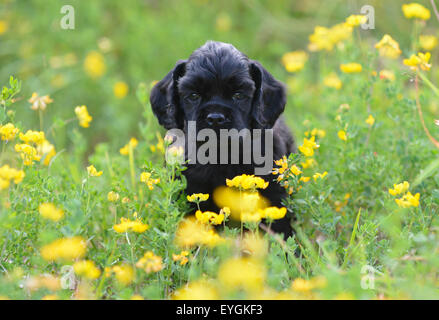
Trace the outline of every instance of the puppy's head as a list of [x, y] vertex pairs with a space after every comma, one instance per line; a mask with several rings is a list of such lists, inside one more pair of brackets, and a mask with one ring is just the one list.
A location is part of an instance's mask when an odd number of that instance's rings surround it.
[[175, 67], [160, 81], [156, 84], [152, 90], [150, 98], [152, 108], [161, 125], [168, 129], [176, 128], [184, 129], [188, 121], [196, 121], [197, 130], [205, 128], [220, 129], [271, 128], [285, 107], [286, 99], [285, 89], [282, 83], [278, 81], [256, 61], [250, 59], [231, 45], [224, 43], [210, 41], [192, 53], [188, 60], [179, 60]]

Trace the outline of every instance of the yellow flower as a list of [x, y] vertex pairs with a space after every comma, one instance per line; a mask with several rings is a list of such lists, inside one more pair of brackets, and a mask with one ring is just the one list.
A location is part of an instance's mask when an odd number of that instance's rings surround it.
[[300, 278], [296, 278], [292, 283], [291, 288], [293, 291], [303, 293], [307, 293], [312, 290], [316, 289], [323, 288], [327, 285], [327, 280], [323, 277], [316, 277], [309, 280], [304, 279]]
[[329, 28], [318, 26], [315, 27], [313, 34], [309, 36], [310, 43], [307, 48], [311, 51], [319, 51], [323, 50], [330, 51], [332, 50], [334, 46], [347, 39], [351, 37], [353, 28], [346, 23], [342, 23], [333, 26]]
[[414, 207], [418, 207], [419, 205], [420, 194], [418, 193], [417, 193], [414, 195], [413, 195], [409, 192], [407, 192], [403, 197], [399, 199], [395, 199], [395, 201], [398, 205], [399, 207], [406, 208], [413, 206]]
[[85, 278], [92, 279], [90, 280], [96, 279], [100, 276], [101, 272], [95, 265], [93, 261], [87, 260], [82, 260], [74, 263], [73, 266], [75, 273], [80, 276], [84, 276]]
[[4, 34], [7, 30], [8, 30], [9, 26], [8, 22], [4, 20], [0, 20], [0, 35]]
[[423, 20], [427, 20], [430, 19], [430, 11], [422, 5], [417, 3], [411, 3], [409, 4], [403, 4], [402, 6], [402, 10], [404, 14], [405, 17], [409, 19], [412, 18], [418, 18]]
[[342, 86], [342, 82], [338, 77], [336, 73], [332, 72], [323, 79], [323, 82], [326, 87], [333, 88], [337, 90], [339, 90]]
[[23, 164], [26, 165], [32, 165], [34, 160], [35, 161], [40, 161], [41, 157], [37, 155], [37, 151], [33, 146], [26, 144], [16, 144], [14, 148], [16, 152], [20, 153], [20, 155], [23, 160]]
[[43, 132], [28, 130], [25, 134], [21, 133], [19, 134], [19, 138], [25, 143], [27, 144], [34, 143], [38, 145], [43, 143], [45, 140], [45, 136], [44, 132]]
[[394, 184], [394, 188], [388, 190], [389, 193], [394, 196], [404, 193], [408, 190], [410, 186], [409, 182], [405, 181], [403, 182], [398, 184]]
[[428, 63], [429, 61], [431, 56], [430, 52], [428, 52], [424, 54], [420, 52], [416, 55], [411, 55], [409, 59], [404, 59], [403, 62], [405, 65], [409, 66], [411, 70], [416, 71], [419, 67], [423, 70], [426, 71], [430, 70], [431, 66], [432, 65]]
[[91, 122], [93, 118], [89, 115], [87, 108], [84, 104], [83, 106], [77, 106], [75, 109], [75, 113], [78, 118], [80, 126], [87, 128], [89, 127], [89, 123]]
[[421, 48], [427, 51], [430, 51], [434, 49], [438, 44], [438, 40], [436, 36], [432, 35], [420, 35], [419, 40], [419, 41]]
[[40, 158], [41, 156], [41, 161], [43, 161], [43, 164], [47, 166], [49, 165], [52, 158], [56, 155], [56, 151], [54, 146], [47, 140], [45, 139], [42, 143], [37, 146], [37, 153]]
[[197, 280], [197, 281], [189, 283], [183, 287], [175, 291], [172, 295], [172, 300], [218, 300], [219, 296], [214, 286], [208, 282], [204, 280]]
[[19, 133], [19, 129], [15, 127], [12, 123], [8, 123], [4, 125], [0, 125], [0, 134], [1, 140], [5, 140], [9, 141], [14, 139], [17, 134]]
[[231, 179], [226, 179], [226, 185], [229, 187], [235, 187], [244, 190], [253, 189], [251, 190], [260, 189], [266, 189], [268, 186], [269, 182], [267, 182], [263, 179], [259, 177], [252, 175], [242, 174], [244, 175], [236, 176], [230, 180]]
[[91, 165], [87, 167], [87, 172], [89, 176], [94, 177], [98, 177], [102, 175], [103, 173], [103, 171], [97, 171], [97, 169], [92, 165]]
[[260, 236], [256, 234], [250, 233], [246, 233], [242, 241], [241, 245], [243, 253], [248, 254], [249, 254], [254, 258], [263, 258], [267, 255], [268, 251], [268, 244], [267, 240]]
[[113, 268], [106, 268], [106, 276], [110, 276], [112, 272], [113, 273], [115, 274], [116, 280], [120, 283], [124, 285], [128, 285], [134, 281], [135, 277], [135, 271], [131, 266], [124, 264], [120, 264], [122, 265], [118, 265], [111, 267]]
[[301, 50], [300, 51], [296, 51], [285, 53], [282, 58], [282, 62], [285, 68], [288, 72], [296, 72], [302, 70], [305, 64], [308, 59], [308, 55], [305, 51]]
[[189, 254], [189, 252], [187, 251], [181, 251], [181, 253], [179, 254], [173, 254], [172, 257], [173, 261], [178, 262], [180, 262], [180, 265], [185, 265], [189, 261], [187, 257]]
[[367, 22], [367, 16], [363, 15], [351, 15], [346, 19], [346, 23], [348, 26], [355, 27], [359, 25], [363, 24]]
[[361, 64], [355, 63], [348, 63], [346, 64], [340, 64], [340, 70], [345, 73], [358, 73], [362, 71], [362, 67]]
[[96, 79], [100, 77], [105, 73], [106, 69], [105, 60], [103, 56], [103, 55], [96, 51], [91, 51], [86, 57], [84, 63], [84, 68], [86, 73], [92, 78]]
[[49, 294], [44, 296], [40, 299], [43, 300], [57, 300], [60, 298], [55, 294]]
[[120, 154], [123, 155], [128, 155], [129, 153], [129, 148], [132, 148], [134, 150], [138, 144], [138, 140], [136, 138], [132, 137], [129, 142], [125, 146], [120, 149]]
[[300, 163], [303, 169], [308, 169], [306, 168], [313, 167], [315, 164], [316, 166], [316, 162], [315, 159], [311, 158], [307, 158], [305, 161]]
[[7, 189], [10, 185], [10, 181], [12, 181], [16, 184], [20, 183], [23, 179], [25, 175], [24, 171], [9, 167], [7, 164], [0, 167], [0, 190]]
[[218, 279], [225, 289], [243, 289], [249, 291], [249, 292], [261, 290], [264, 284], [266, 276], [266, 271], [262, 263], [258, 260], [250, 258], [232, 258], [223, 263], [220, 267], [218, 273]]
[[296, 165], [292, 165], [290, 169], [291, 172], [295, 175], [296, 175], [296, 176], [301, 174], [302, 172]]
[[34, 92], [31, 97], [31, 98], [27, 101], [31, 103], [31, 109], [34, 110], [45, 110], [48, 104], [52, 103], [54, 101], [48, 96], [50, 95], [47, 95], [39, 97], [37, 93], [35, 92]]
[[272, 174], [276, 175], [279, 174], [283, 174], [288, 168], [288, 162], [286, 156], [283, 156], [283, 158], [274, 161], [277, 166], [279, 166], [279, 168], [273, 168], [272, 173]]
[[162, 258], [160, 256], [156, 256], [152, 251], [149, 251], [144, 254], [144, 256], [136, 263], [136, 267], [139, 268], [144, 269], [146, 273], [157, 272], [161, 271], [163, 268]]
[[306, 157], [310, 157], [314, 155], [314, 150], [319, 148], [320, 146], [316, 144], [315, 140], [315, 136], [313, 136], [309, 139], [305, 138], [304, 139], [303, 145], [298, 148], [300, 152], [304, 154]]
[[287, 210], [285, 207], [280, 208], [274, 207], [269, 207], [262, 210], [261, 211], [261, 216], [265, 218], [275, 220], [284, 218], [286, 214]]
[[140, 295], [136, 294], [132, 296], [131, 296], [130, 300], [144, 300], [144, 298]]
[[44, 218], [49, 219], [56, 222], [63, 218], [64, 214], [63, 210], [57, 208], [51, 203], [44, 203], [39, 205], [39, 212]]
[[323, 179], [327, 174], [326, 170], [323, 174], [319, 173], [315, 173], [313, 176], [314, 181], [315, 181], [320, 178]]
[[140, 177], [140, 181], [146, 184], [147, 185], [149, 190], [153, 190], [155, 185], [161, 182], [159, 178], [153, 179], [151, 177], [151, 173], [147, 172], [142, 172]]
[[342, 141], [347, 141], [347, 135], [345, 131], [343, 130], [339, 130], [337, 134], [338, 134], [339, 139], [344, 140]]
[[128, 85], [125, 82], [119, 81], [115, 83], [113, 87], [113, 92], [116, 98], [120, 99], [124, 98], [127, 94], [129, 89]]
[[209, 211], [201, 212], [203, 211], [197, 210], [195, 214], [197, 220], [205, 224], [219, 225], [223, 222], [225, 217], [224, 214], [217, 214], [213, 212]]
[[81, 237], [77, 236], [78, 237], [66, 238], [62, 238], [42, 247], [40, 252], [42, 257], [47, 261], [62, 260], [72, 260], [83, 257], [86, 252], [86, 244], [85, 240]]
[[118, 201], [120, 196], [119, 195], [119, 194], [113, 191], [110, 191], [107, 195], [107, 197], [108, 201], [113, 202], [114, 202]]
[[187, 200], [190, 202], [194, 202], [198, 203], [202, 201], [205, 201], [209, 199], [209, 194], [197, 193], [195, 194], [189, 195], [187, 196]]
[[395, 79], [395, 75], [393, 71], [389, 70], [381, 70], [379, 74], [380, 79], [386, 79], [384, 80], [394, 81]]
[[149, 229], [149, 225], [143, 223], [138, 219], [137, 219], [133, 221], [129, 219], [122, 217], [119, 224], [114, 225], [113, 228], [116, 232], [120, 233], [124, 233], [130, 231], [132, 231], [138, 233], [142, 233]]
[[310, 179], [310, 177], [306, 177], [304, 176], [300, 178], [299, 181], [305, 182], [305, 183], [309, 181]]
[[392, 59], [396, 59], [400, 56], [401, 52], [398, 42], [397, 42], [389, 35], [387, 34], [383, 36], [383, 37], [379, 42], [375, 44], [375, 49], [376, 47], [379, 51], [380, 56], [384, 56]]
[[205, 246], [212, 247], [216, 246], [224, 241], [212, 228], [210, 225], [198, 223], [196, 219], [192, 217], [185, 219], [178, 224], [175, 240], [177, 245], [181, 247], [189, 247], [201, 245]]
[[365, 119], [366, 124], [370, 125], [368, 126], [373, 126], [373, 125], [375, 121], [374, 117], [371, 115], [370, 114], [366, 120]]

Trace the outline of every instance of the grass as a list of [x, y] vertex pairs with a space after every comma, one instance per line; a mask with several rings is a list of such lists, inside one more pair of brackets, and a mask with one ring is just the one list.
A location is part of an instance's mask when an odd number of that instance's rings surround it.
[[[412, 70], [402, 61], [419, 51], [425, 52], [418, 40], [419, 34], [432, 34], [435, 16], [426, 21], [405, 18], [399, 4], [385, 8], [374, 2], [377, 17], [375, 30], [365, 31], [358, 27], [329, 51], [311, 52], [306, 47], [315, 25], [333, 26], [359, 10], [335, 1], [322, 6], [321, 13], [317, 0], [301, 6], [283, 0], [269, 8], [265, 1], [225, 2], [224, 7], [207, 6], [201, 1], [190, 1], [175, 7], [173, 1], [134, 2], [125, 6], [116, 1], [98, 1], [88, 4], [72, 1], [77, 13], [77, 30], [67, 33], [59, 30], [56, 18], [60, 14], [57, 6], [36, 17], [31, 13], [48, 5], [42, 1], [32, 1], [29, 6], [9, 0], [0, 19], [10, 24], [0, 38], [7, 46], [2, 46], [0, 54], [3, 88], [0, 100], [0, 125], [10, 123], [24, 134], [30, 129], [44, 132], [48, 144], [28, 142], [38, 153], [28, 166], [14, 146], [25, 142], [18, 134], [1, 142], [0, 168], [7, 164], [25, 175], [0, 186], [0, 297], [14, 299], [104, 299], [235, 298], [312, 299], [438, 299], [438, 233], [439, 173], [438, 150], [434, 142], [439, 136], [434, 120], [439, 118], [437, 48], [432, 48], [431, 70]], [[295, 235], [284, 242], [279, 236], [245, 223], [251, 231], [241, 234], [241, 226], [228, 223], [214, 232], [189, 224], [181, 224], [189, 208], [180, 164], [163, 166], [164, 134], [153, 115], [148, 101], [152, 80], [161, 78], [178, 59], [188, 56], [192, 50], [210, 38], [231, 42], [257, 60], [288, 86], [288, 104], [284, 115], [301, 147], [313, 134], [319, 146], [308, 156], [301, 152], [286, 159], [287, 168], [297, 165], [303, 172], [281, 180], [292, 193], [285, 201], [285, 207], [295, 214]], [[294, 48], [304, 48], [308, 60], [294, 73], [287, 72], [281, 62], [282, 55]], [[399, 43], [402, 53], [395, 59], [384, 58], [374, 46], [386, 33]], [[32, 110], [28, 101], [34, 91], [41, 96], [48, 94], [53, 100], [45, 110]], [[74, 110], [84, 104], [93, 118], [88, 127], [81, 126]], [[349, 62], [362, 64], [361, 73], [340, 72], [340, 65]], [[338, 89], [326, 86], [324, 79], [334, 72], [343, 85]], [[408, 192], [421, 197], [405, 206], [396, 202]], [[388, 191], [405, 180], [410, 188], [394, 196]], [[92, 68], [83, 67], [91, 51], [99, 52]], [[128, 85], [128, 92], [113, 90], [119, 80]], [[43, 203], [51, 203], [63, 213], [52, 208], [45, 212], [40, 208]], [[91, 165], [103, 174], [95, 177], [86, 170]], [[394, 78], [379, 75], [382, 69], [392, 71]], [[285, 26], [297, 26], [297, 39], [292, 39], [293, 32]], [[13, 29], [11, 21], [20, 19], [26, 22]], [[379, 18], [386, 14], [393, 19], [385, 23]], [[185, 39], [171, 42], [176, 46], [169, 51], [169, 39]], [[140, 41], [143, 30], [148, 30], [146, 39]], [[135, 137], [139, 144], [129, 144], [130, 137]], [[252, 38], [255, 27], [260, 31], [256, 39]], [[121, 154], [120, 149], [126, 145], [129, 153]], [[301, 164], [312, 158], [313, 166]], [[299, 177], [310, 177], [308, 182], [299, 181]], [[42, 32], [51, 24], [52, 33]], [[375, 122], [365, 123], [370, 115]], [[43, 34], [36, 42], [35, 34]]]

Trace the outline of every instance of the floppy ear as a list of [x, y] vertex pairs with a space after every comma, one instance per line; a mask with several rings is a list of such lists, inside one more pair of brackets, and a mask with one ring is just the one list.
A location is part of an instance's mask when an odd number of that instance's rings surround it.
[[286, 91], [283, 83], [277, 80], [258, 62], [254, 60], [250, 60], [250, 74], [255, 83], [256, 89], [255, 94], [253, 98], [252, 115], [255, 122], [255, 127], [267, 129], [272, 128], [274, 124], [285, 108], [286, 100]]
[[150, 100], [153, 112], [161, 125], [167, 129], [178, 128], [182, 129], [184, 123], [183, 114], [179, 104], [178, 87], [177, 88], [178, 79], [184, 75], [185, 71], [186, 60], [179, 60], [174, 68], [160, 81], [151, 89]]

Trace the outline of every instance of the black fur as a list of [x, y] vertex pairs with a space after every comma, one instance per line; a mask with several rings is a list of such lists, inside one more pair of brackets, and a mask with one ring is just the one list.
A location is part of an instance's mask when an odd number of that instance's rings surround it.
[[[224, 116], [224, 123], [219, 127], [227, 129], [235, 128], [239, 130], [244, 128], [253, 129], [257, 128], [266, 129], [273, 128], [274, 140], [274, 159], [278, 159], [295, 151], [294, 141], [291, 133], [280, 116], [284, 110], [286, 102], [286, 94], [284, 85], [278, 81], [258, 62], [250, 59], [231, 45], [224, 43], [210, 41], [193, 52], [189, 59], [178, 61], [175, 67], [160, 81], [156, 84], [152, 90], [150, 98], [152, 109], [160, 124], [167, 129], [178, 128], [186, 132], [187, 128], [187, 121], [192, 120], [197, 122], [197, 130], [213, 126], [206, 121], [207, 114], [218, 113]], [[187, 180], [187, 194], [200, 193], [212, 193], [217, 186], [225, 185], [225, 181], [243, 173], [254, 174], [254, 164], [189, 164], [184, 173]], [[271, 205], [280, 207], [282, 198], [286, 195], [285, 190], [275, 182], [273, 175], [261, 176], [270, 183], [268, 189], [262, 190], [261, 194], [270, 200]], [[292, 230], [289, 216], [272, 224], [272, 229], [277, 232], [283, 233], [285, 238], [292, 234]], [[210, 197], [209, 201], [201, 203], [203, 210], [219, 211]], [[241, 95], [234, 95], [237, 91]]]

